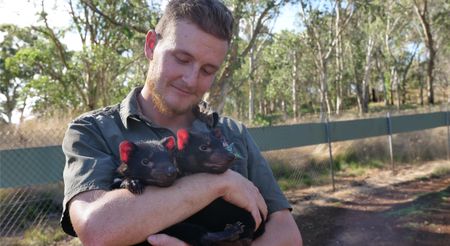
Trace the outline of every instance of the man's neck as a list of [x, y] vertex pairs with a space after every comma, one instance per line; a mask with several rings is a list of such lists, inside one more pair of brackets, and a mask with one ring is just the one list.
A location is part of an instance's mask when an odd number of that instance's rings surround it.
[[191, 110], [183, 114], [174, 114], [169, 112], [165, 113], [159, 111], [152, 101], [151, 94], [145, 91], [141, 91], [137, 97], [140, 108], [143, 115], [148, 119], [159, 126], [167, 128], [175, 132], [180, 128], [187, 128], [191, 127], [195, 117]]

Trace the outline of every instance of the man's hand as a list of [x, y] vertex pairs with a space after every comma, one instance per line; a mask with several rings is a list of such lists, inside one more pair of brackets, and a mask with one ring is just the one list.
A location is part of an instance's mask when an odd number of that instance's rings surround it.
[[147, 240], [151, 245], [156, 246], [188, 246], [190, 245], [174, 237], [172, 237], [166, 234], [155, 234], [148, 237]]
[[266, 220], [268, 212], [267, 206], [264, 200], [257, 187], [250, 181], [238, 173], [232, 170], [228, 170], [223, 174], [226, 178], [225, 186], [222, 198], [225, 200], [250, 212], [255, 220], [256, 225], [255, 230], [259, 227], [263, 219]]

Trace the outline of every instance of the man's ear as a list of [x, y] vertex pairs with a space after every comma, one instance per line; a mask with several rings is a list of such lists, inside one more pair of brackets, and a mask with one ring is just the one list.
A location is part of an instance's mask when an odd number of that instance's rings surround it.
[[157, 33], [153, 30], [151, 30], [147, 33], [146, 38], [145, 47], [144, 49], [145, 55], [149, 61], [150, 60], [153, 59], [153, 55], [154, 49], [156, 45], [157, 41]]

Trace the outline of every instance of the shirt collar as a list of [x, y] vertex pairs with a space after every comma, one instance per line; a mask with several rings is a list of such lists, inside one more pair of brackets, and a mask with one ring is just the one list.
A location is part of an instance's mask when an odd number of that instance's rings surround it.
[[138, 92], [139, 93], [140, 93], [143, 87], [137, 87], [132, 90], [120, 104], [120, 114], [121, 120], [126, 129], [127, 127], [128, 129], [128, 118], [132, 118], [136, 119], [140, 118], [141, 113], [137, 99]]

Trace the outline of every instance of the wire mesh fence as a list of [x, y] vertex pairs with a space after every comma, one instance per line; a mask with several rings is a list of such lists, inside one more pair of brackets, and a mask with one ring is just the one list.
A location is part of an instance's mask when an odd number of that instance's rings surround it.
[[44, 227], [48, 225], [49, 221], [58, 219], [61, 214], [62, 209], [61, 205], [62, 197], [62, 182], [56, 184], [42, 185], [30, 187], [0, 189], [0, 237], [10, 237], [23, 235], [29, 228]]
[[[58, 221], [62, 211], [63, 187], [61, 179], [63, 173], [46, 168], [30, 168], [43, 163], [51, 163], [53, 158], [46, 153], [39, 151], [38, 147], [55, 146], [60, 145], [67, 125], [50, 121], [32, 121], [26, 122], [19, 126], [11, 125], [6, 125], [0, 126], [0, 174], [0, 183], [2, 184], [0, 191], [0, 245], [31, 245], [35, 243], [13, 240], [11, 242], [11, 238], [23, 238], [25, 234], [38, 235], [39, 236], [37, 232], [41, 233], [43, 228], [47, 228], [54, 225]], [[27, 185], [27, 182], [33, 181], [33, 177], [40, 177], [38, 176], [47, 178], [53, 175], [58, 182]], [[12, 160], [5, 155], [5, 151], [15, 151], [19, 150]], [[46, 240], [42, 239], [37, 245], [48, 245]], [[12, 187], [4, 185], [7, 181], [14, 181]], [[11, 170], [5, 177], [6, 169]], [[56, 151], [60, 151], [60, 147], [56, 147]], [[62, 167], [65, 163], [58, 163]]]
[[[338, 186], [344, 186], [353, 181], [347, 178], [353, 175], [361, 175], [366, 168], [390, 169], [390, 161], [387, 136], [377, 137], [331, 143], [333, 159], [332, 167], [336, 173], [331, 174], [331, 168], [329, 160], [329, 144], [322, 144], [271, 151], [265, 151], [263, 154], [268, 160], [281, 188], [286, 192], [301, 190], [306, 190], [312, 187], [331, 187], [333, 177]], [[62, 181], [45, 184], [40, 184], [0, 188], [0, 245], [9, 245], [10, 238], [23, 238], [27, 233], [34, 232], [42, 233], [42, 228], [57, 227], [49, 232], [53, 237], [38, 240], [44, 241], [39, 245], [48, 245], [49, 240], [60, 240], [67, 242], [64, 238], [64, 234], [58, 226], [58, 222], [62, 211], [63, 187]], [[0, 162], [4, 168], [6, 158], [1, 156], [4, 151], [22, 149], [27, 151], [22, 153], [17, 157], [32, 164], [51, 162], [52, 156], [46, 154], [32, 155], [30, 150], [45, 146], [54, 146], [58, 147], [61, 143], [66, 127], [65, 122], [56, 124], [47, 122], [34, 121], [17, 126], [0, 126]], [[422, 162], [437, 159], [446, 159], [448, 139], [448, 127], [441, 127], [433, 129], [396, 134], [392, 137], [393, 142], [394, 160], [397, 165], [418, 165]], [[48, 169], [38, 171], [34, 168], [16, 171], [11, 179], [20, 179], [27, 175], [36, 176], [54, 175], [62, 177], [62, 172], [54, 174]], [[8, 166], [19, 165], [14, 161], [8, 161]], [[302, 138], [292, 131], [292, 137]], [[315, 196], [309, 190], [308, 196]], [[22, 245], [14, 242], [10, 245]], [[64, 163], [58, 164], [61, 169]], [[64, 243], [60, 245], [74, 245]]]

